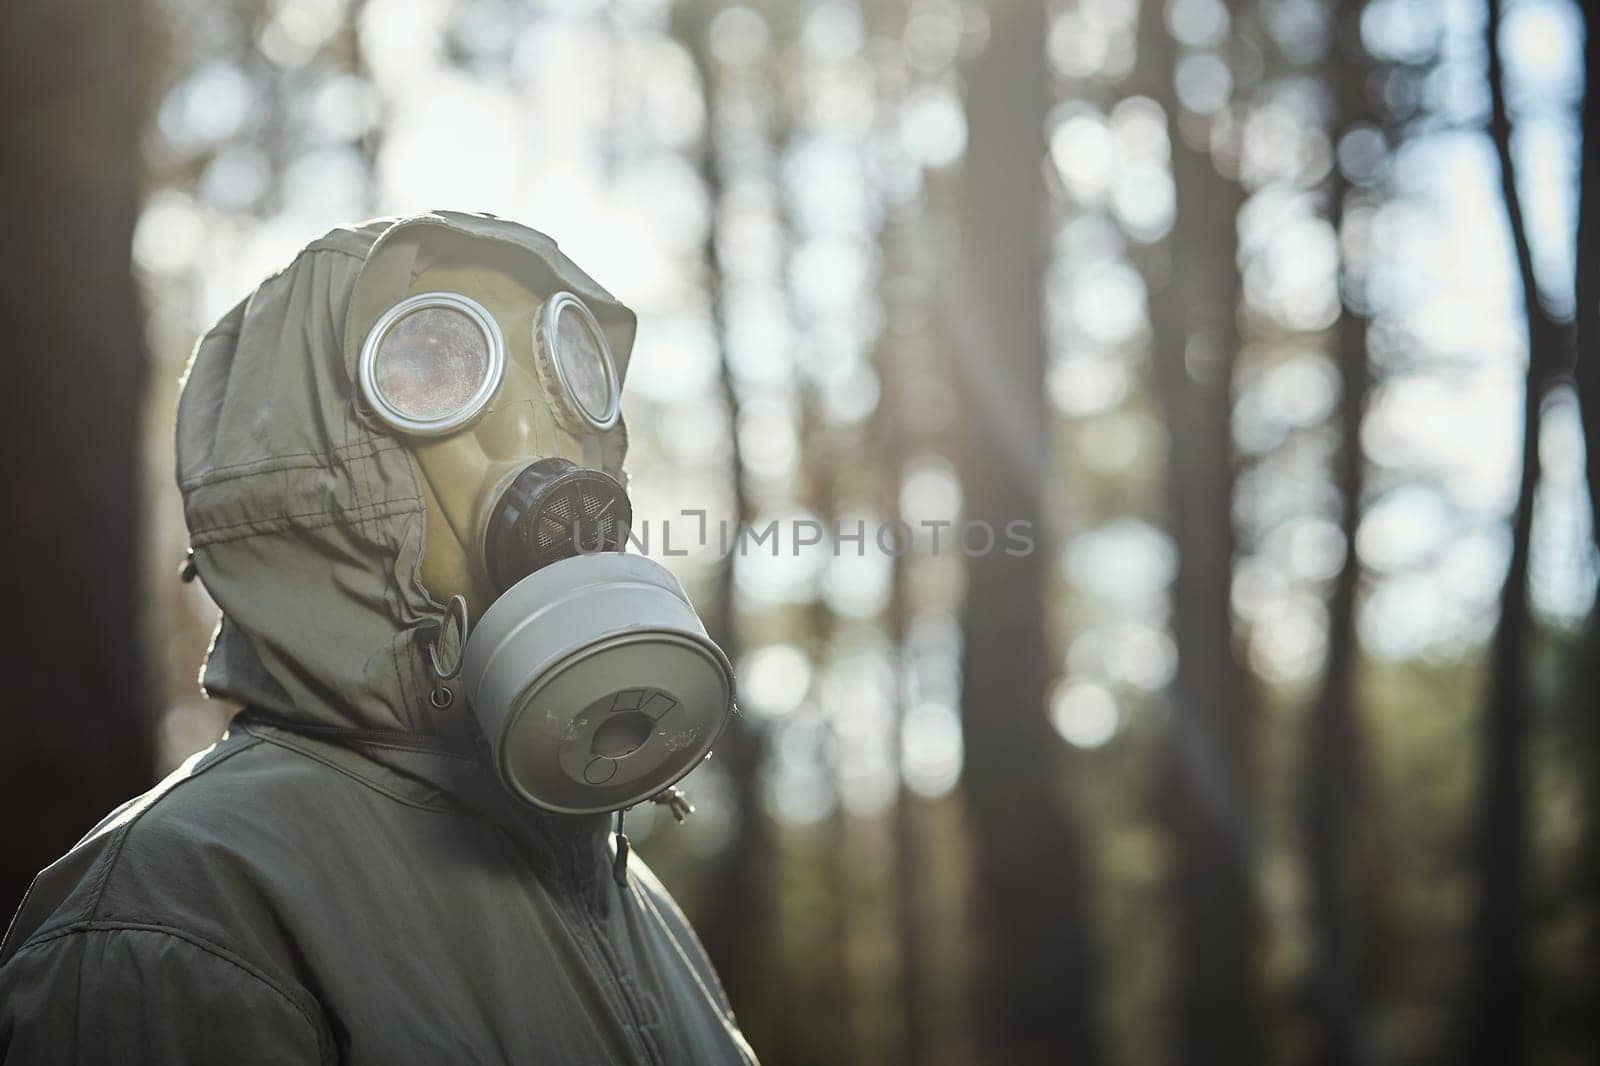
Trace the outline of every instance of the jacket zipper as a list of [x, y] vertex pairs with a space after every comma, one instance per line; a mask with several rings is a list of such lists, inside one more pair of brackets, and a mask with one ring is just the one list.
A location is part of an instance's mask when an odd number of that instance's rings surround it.
[[[577, 900], [588, 935], [606, 975], [621, 1001], [618, 1006], [624, 1021], [636, 1034], [647, 1063], [658, 1066], [663, 1062], [642, 1010], [609, 947], [604, 927], [595, 913], [589, 896], [577, 882], [579, 865], [592, 860], [593, 856], [584, 854], [583, 841], [575, 839], [568, 842], [568, 850], [572, 863], [562, 875], [569, 879], [572, 895]], [[608, 891], [604, 878], [599, 878], [598, 891]], [[624, 901], [619, 893], [619, 906]]]

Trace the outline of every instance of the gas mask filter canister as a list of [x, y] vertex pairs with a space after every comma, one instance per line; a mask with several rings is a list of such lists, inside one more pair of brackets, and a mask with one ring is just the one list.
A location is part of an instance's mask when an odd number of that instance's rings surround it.
[[[705, 757], [734, 710], [734, 677], [727, 658], [708, 635], [679, 582], [659, 563], [623, 552], [632, 516], [627, 494], [613, 477], [562, 457], [536, 458], [508, 478], [481, 525], [482, 565], [496, 595], [470, 632], [459, 659], [461, 689], [488, 742], [495, 772], [505, 787], [524, 802], [557, 813], [586, 814], [617, 810], [656, 796], [685, 776]], [[381, 317], [370, 330], [360, 360], [360, 384], [369, 408], [399, 434], [433, 440], [474, 430], [476, 416], [488, 409], [522, 344], [507, 345], [495, 312], [457, 292], [431, 291], [407, 298]], [[607, 432], [617, 423], [620, 380], [604, 334], [589, 309], [571, 293], [556, 293], [539, 308], [529, 346], [539, 394], [558, 424], [575, 434]]]
[[572, 556], [535, 570], [494, 601], [472, 631], [465, 647], [462, 677], [466, 697], [489, 742], [495, 769], [503, 784], [521, 799], [547, 810], [576, 814], [616, 810], [655, 796], [687, 774], [709, 751], [733, 710], [734, 680], [727, 658], [709, 637], [679, 583], [664, 567], [644, 557], [607, 552]]

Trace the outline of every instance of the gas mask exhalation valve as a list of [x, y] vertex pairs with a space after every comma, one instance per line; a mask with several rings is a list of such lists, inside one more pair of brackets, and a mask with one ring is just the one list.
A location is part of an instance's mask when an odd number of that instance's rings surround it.
[[533, 463], [519, 473], [501, 497], [492, 514], [486, 540], [485, 563], [497, 591], [503, 592], [527, 575], [550, 564], [575, 555], [622, 551], [631, 526], [631, 506], [623, 486], [604, 472], [581, 467], [563, 458], [546, 458]]

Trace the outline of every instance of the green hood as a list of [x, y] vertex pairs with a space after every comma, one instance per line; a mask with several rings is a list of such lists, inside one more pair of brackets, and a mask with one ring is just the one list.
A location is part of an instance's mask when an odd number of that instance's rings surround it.
[[[286, 269], [269, 278], [200, 339], [186, 372], [177, 417], [177, 474], [198, 575], [223, 613], [201, 677], [206, 693], [233, 699], [291, 723], [459, 736], [465, 726], [464, 707], [443, 713], [432, 708], [426, 649], [444, 613], [418, 579], [424, 529], [420, 472], [406, 446], [360, 410], [356, 369], [361, 342], [373, 321], [405, 293], [418, 245], [462, 247], [506, 267], [537, 290], [567, 289], [582, 297], [598, 317], [623, 376], [635, 337], [635, 316], [562, 254], [552, 238], [490, 215], [439, 212], [337, 228], [305, 248]], [[596, 445], [603, 464], [618, 475], [626, 439], [620, 426]]]

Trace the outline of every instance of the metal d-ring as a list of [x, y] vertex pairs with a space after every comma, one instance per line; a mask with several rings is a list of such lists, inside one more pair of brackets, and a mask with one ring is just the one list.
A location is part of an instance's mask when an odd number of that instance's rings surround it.
[[[460, 674], [464, 661], [465, 647], [469, 632], [469, 624], [467, 602], [462, 595], [457, 594], [450, 598], [438, 635], [428, 648], [431, 666], [436, 677], [441, 682], [451, 680]], [[441, 663], [439, 649], [446, 636], [452, 621], [456, 623], [459, 636], [458, 652], [448, 669]]]

